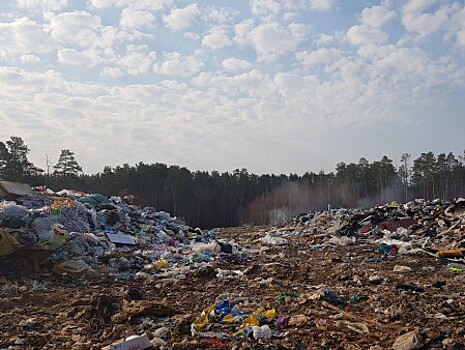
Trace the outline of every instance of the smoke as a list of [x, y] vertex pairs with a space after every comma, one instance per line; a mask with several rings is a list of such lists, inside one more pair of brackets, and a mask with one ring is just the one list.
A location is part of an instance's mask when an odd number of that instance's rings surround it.
[[313, 183], [309, 181], [290, 181], [283, 184], [269, 193], [261, 195], [249, 204], [243, 213], [245, 221], [255, 225], [282, 225], [289, 221], [294, 217], [301, 213], [307, 213], [311, 211], [318, 211], [327, 209], [329, 204], [332, 208], [342, 207], [366, 209], [382, 203], [390, 202], [396, 200], [402, 200], [403, 196], [403, 192], [402, 185], [393, 180], [388, 186], [377, 189], [376, 195], [368, 196], [361, 196], [359, 191], [353, 185], [345, 183], [337, 183], [330, 181], [326, 181], [318, 183]]
[[381, 190], [380, 194], [373, 196], [364, 197], [357, 201], [355, 208], [360, 209], [368, 209], [380, 204], [389, 202], [402, 200], [403, 196], [403, 188], [398, 183], [392, 182], [389, 185]]
[[298, 214], [303, 212], [307, 212], [311, 210], [320, 210], [326, 208], [329, 202], [324, 192], [318, 188], [305, 183], [293, 182], [287, 182], [269, 193], [258, 197], [248, 205], [245, 211], [246, 221], [258, 225], [281, 225], [289, 221]]
[[269, 211], [269, 224], [276, 226], [285, 224], [289, 219], [289, 212], [288, 208], [279, 208], [277, 209], [273, 209]]

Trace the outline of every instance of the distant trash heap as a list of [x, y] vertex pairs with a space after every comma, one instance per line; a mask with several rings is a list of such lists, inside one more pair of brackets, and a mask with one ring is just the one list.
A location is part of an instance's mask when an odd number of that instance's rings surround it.
[[[218, 255], [237, 253], [237, 246], [231, 243], [215, 240], [216, 230], [205, 231], [188, 226], [180, 220], [163, 211], [158, 211], [151, 207], [142, 207], [130, 204], [118, 197], [107, 198], [99, 194], [87, 194], [74, 191], [64, 190], [60, 193], [66, 197], [40, 195], [17, 197], [12, 200], [0, 200], [0, 257], [14, 258], [15, 254], [24, 251], [29, 252], [45, 251], [50, 253], [48, 260], [55, 264], [55, 272], [88, 277], [99, 272], [105, 272], [122, 274], [136, 271], [144, 278], [160, 273], [172, 266], [186, 266], [209, 261]], [[41, 193], [52, 193], [43, 188], [39, 188]]]
[[361, 241], [375, 241], [380, 244], [393, 245], [402, 253], [412, 253], [422, 251], [436, 254], [441, 257], [447, 257], [456, 258], [465, 256], [465, 199], [459, 198], [451, 201], [438, 200], [430, 201], [419, 199], [405, 204], [394, 202], [378, 206], [367, 210], [355, 209], [337, 209], [322, 211], [314, 211], [297, 215], [289, 225], [272, 230], [262, 239], [262, 243], [267, 243], [273, 245], [286, 245], [286, 236], [295, 235], [319, 237], [324, 245], [330, 244], [337, 245], [349, 245]]

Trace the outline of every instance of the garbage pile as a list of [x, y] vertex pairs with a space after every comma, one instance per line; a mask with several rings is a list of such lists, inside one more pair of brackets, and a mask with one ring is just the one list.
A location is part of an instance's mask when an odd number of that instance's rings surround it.
[[117, 197], [107, 198], [99, 194], [80, 196], [76, 199], [55, 197], [50, 198], [21, 198], [16, 201], [4, 201], [0, 203], [0, 256], [7, 256], [16, 251], [33, 251], [42, 250], [50, 253], [49, 260], [56, 265], [54, 271], [58, 273], [89, 277], [100, 272], [130, 276], [139, 271], [138, 277], [147, 278], [169, 269], [187, 271], [201, 263], [207, 263], [220, 254], [239, 255], [237, 244], [215, 240], [216, 230], [206, 232], [190, 227], [165, 211], [157, 211], [151, 207], [141, 207], [129, 204]]
[[55, 273], [42, 273], [19, 279], [6, 274], [0, 276], [0, 349], [33, 349], [110, 350], [136, 348], [143, 349], [254, 349], [258, 350], [345, 349], [465, 349], [465, 261], [462, 256], [465, 206], [464, 200], [427, 202], [418, 200], [407, 204], [390, 203], [367, 210], [342, 209], [299, 215], [293, 223], [283, 227], [242, 227], [203, 231], [188, 226], [166, 213], [133, 205], [118, 198], [106, 198], [98, 195], [75, 198], [54, 198], [51, 204], [38, 208], [27, 208], [15, 202], [3, 202], [0, 207], [0, 255], [3, 261], [24, 252], [46, 251]]
[[368, 210], [352, 209], [341, 209], [301, 214], [293, 219], [293, 227], [281, 229], [277, 231], [281, 236], [292, 234], [318, 236], [323, 237], [326, 242], [341, 245], [354, 244], [356, 239], [377, 239], [379, 243], [395, 246], [405, 252], [417, 249], [436, 253], [440, 256], [455, 257], [463, 256], [461, 248], [465, 248], [465, 199], [461, 198], [449, 202], [441, 200], [428, 201], [422, 200], [417, 200], [404, 204], [394, 202], [372, 208]]

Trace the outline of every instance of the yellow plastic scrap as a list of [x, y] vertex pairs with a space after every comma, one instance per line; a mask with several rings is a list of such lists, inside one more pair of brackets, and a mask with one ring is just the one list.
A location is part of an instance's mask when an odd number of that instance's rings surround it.
[[237, 332], [233, 333], [233, 336], [236, 337], [241, 336], [243, 334], [243, 330], [241, 327]]
[[239, 319], [241, 317], [239, 316], [232, 316], [231, 312], [230, 314], [228, 314], [224, 317], [222, 321], [225, 323], [233, 323]]
[[264, 317], [268, 319], [272, 319], [276, 317], [276, 311], [273, 307], [273, 309], [267, 310], [262, 314], [263, 316]]
[[164, 269], [169, 267], [169, 262], [165, 259], [160, 259], [155, 262], [155, 266], [160, 269]]
[[251, 315], [244, 319], [242, 323], [240, 328], [248, 328], [254, 326], [259, 326], [259, 322], [255, 317]]
[[256, 317], [262, 317], [267, 319], [271, 319], [276, 317], [276, 311], [273, 307], [273, 309], [262, 311], [264, 310], [257, 310], [252, 312], [252, 315]]
[[254, 326], [259, 326], [259, 321], [253, 316], [251, 315], [246, 318], [243, 321], [241, 325], [237, 331], [232, 335], [236, 337], [239, 336], [240, 336], [243, 334], [243, 330]]
[[193, 329], [197, 332], [200, 332], [208, 326], [209, 324], [208, 316], [212, 310], [213, 310], [216, 305], [217, 304], [213, 304], [208, 307], [202, 311], [201, 315], [196, 319], [192, 325]]

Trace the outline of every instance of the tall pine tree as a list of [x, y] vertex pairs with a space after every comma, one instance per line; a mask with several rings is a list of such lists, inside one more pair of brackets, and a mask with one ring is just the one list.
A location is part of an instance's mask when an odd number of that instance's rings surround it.
[[6, 143], [7, 151], [5, 154], [5, 150], [0, 146], [0, 156], [4, 158], [2, 161], [6, 158], [6, 162], [3, 168], [4, 178], [14, 181], [21, 181], [37, 175], [43, 171], [42, 169], [38, 168], [32, 163], [27, 158], [30, 150], [21, 137], [11, 136], [9, 140]]
[[0, 142], [0, 179], [5, 179], [9, 178], [8, 169], [8, 165], [10, 162], [11, 156], [5, 144], [6, 143]]
[[82, 167], [79, 165], [74, 156], [74, 152], [73, 152], [68, 149], [63, 149], [61, 152], [58, 162], [54, 167], [55, 171], [54, 170], [54, 175], [65, 176], [63, 177], [72, 175], [76, 176], [82, 171]]

